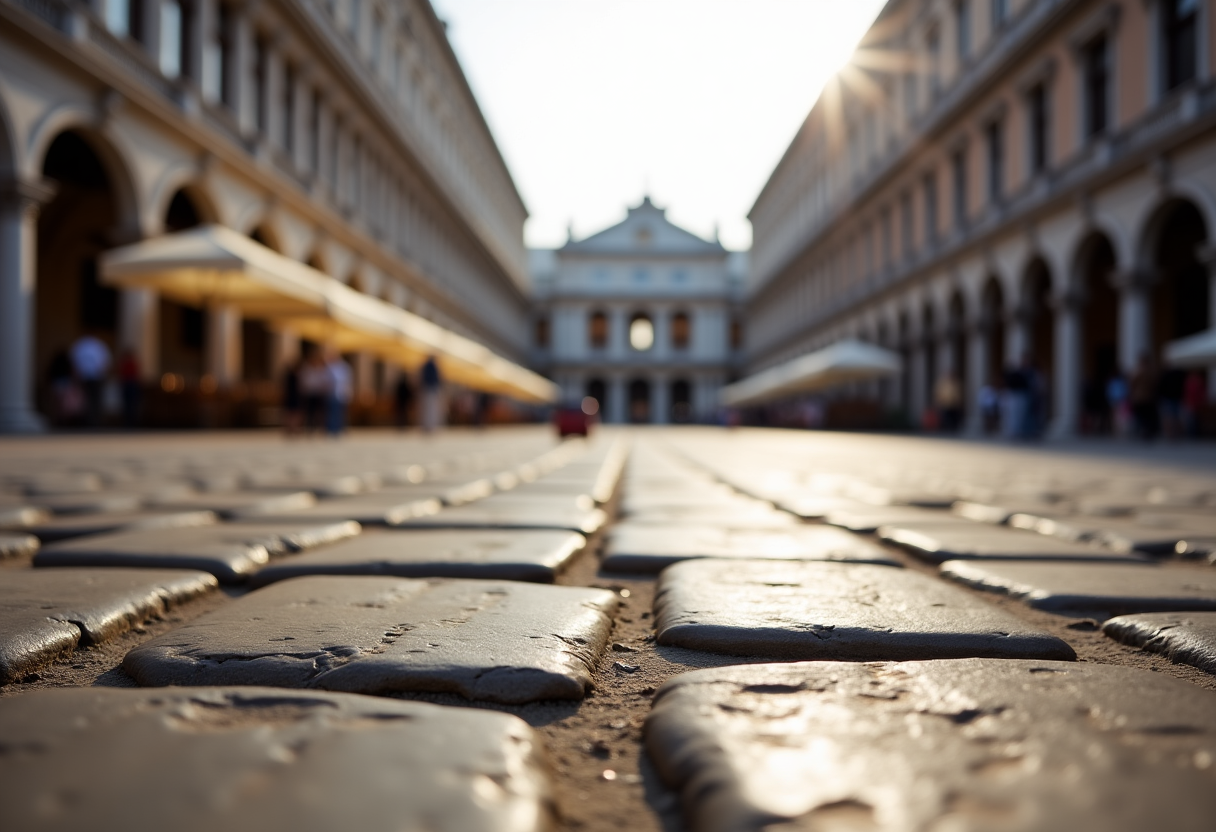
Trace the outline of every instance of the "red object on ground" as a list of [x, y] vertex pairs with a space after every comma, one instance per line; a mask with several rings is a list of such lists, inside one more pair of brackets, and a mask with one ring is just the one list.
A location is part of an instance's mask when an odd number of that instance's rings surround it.
[[574, 435], [587, 436], [589, 432], [590, 417], [579, 407], [558, 407], [554, 413], [554, 423], [560, 437]]

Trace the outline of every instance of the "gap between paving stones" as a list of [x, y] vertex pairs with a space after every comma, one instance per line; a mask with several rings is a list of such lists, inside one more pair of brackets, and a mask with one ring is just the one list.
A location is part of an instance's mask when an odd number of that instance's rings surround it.
[[[608, 649], [596, 671], [596, 690], [581, 703], [542, 703], [520, 706], [483, 706], [452, 695], [419, 694], [399, 697], [464, 707], [484, 707], [518, 715], [534, 727], [546, 743], [563, 830], [679, 830], [684, 828], [677, 796], [663, 785], [641, 746], [642, 728], [655, 690], [668, 678], [692, 669], [764, 662], [760, 657], [752, 661], [654, 645], [652, 609], [654, 576], [598, 573], [598, 554], [604, 542], [602, 533], [593, 537], [585, 551], [558, 578], [557, 584], [629, 590], [615, 621], [609, 644], [621, 644], [627, 651]], [[165, 617], [128, 632], [102, 646], [77, 649], [69, 659], [43, 669], [31, 681], [0, 687], [0, 697], [39, 688], [90, 685], [130, 687], [135, 683], [117, 667], [128, 650], [223, 605], [248, 590], [230, 586], [171, 610]], [[1072, 644], [1081, 661], [1130, 666], [1168, 674], [1216, 691], [1216, 677], [1109, 639], [1100, 632], [1099, 623], [1040, 612], [1014, 600], [960, 586], [962, 590]], [[882, 547], [904, 566], [938, 578], [936, 568], [893, 548]], [[28, 563], [25, 558], [12, 558], [4, 567]], [[604, 771], [613, 771], [614, 779], [604, 780]], [[615, 505], [608, 505], [609, 515], [615, 516]]]

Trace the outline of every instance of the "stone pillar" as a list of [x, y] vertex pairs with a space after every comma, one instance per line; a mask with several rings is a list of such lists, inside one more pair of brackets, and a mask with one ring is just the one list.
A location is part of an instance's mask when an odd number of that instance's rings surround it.
[[1123, 372], [1129, 376], [1134, 372], [1142, 355], [1150, 350], [1151, 340], [1151, 331], [1149, 301], [1149, 289], [1147, 276], [1136, 271], [1114, 273], [1111, 279], [1119, 294], [1118, 351], [1119, 362]]
[[628, 391], [624, 379], [619, 376], [612, 376], [607, 383], [608, 387], [607, 394], [608, 402], [606, 423], [620, 424], [627, 421], [628, 407], [627, 397]]
[[1005, 358], [1007, 365], [1016, 366], [1021, 364], [1028, 351], [1029, 345], [1029, 314], [1027, 310], [1018, 306], [1014, 306], [1007, 317], [1005, 331]]
[[671, 310], [665, 307], [658, 307], [651, 312], [654, 331], [654, 343], [652, 350], [655, 360], [663, 361], [672, 353], [671, 336]]
[[966, 365], [967, 377], [963, 382], [965, 406], [965, 423], [963, 429], [964, 435], [971, 437], [983, 436], [984, 430], [983, 415], [980, 405], [980, 389], [989, 382], [987, 378], [988, 354], [988, 340], [990, 336], [990, 322], [981, 319], [967, 330], [965, 347], [968, 352]]
[[158, 293], [151, 289], [123, 289], [120, 294], [119, 351], [130, 351], [135, 355], [143, 381], [157, 380], [160, 374], [160, 298]]
[[914, 427], [919, 427], [921, 418], [926, 408], [925, 392], [926, 386], [926, 363], [925, 358], [926, 350], [931, 347], [922, 340], [913, 343], [909, 353], [908, 384], [908, 403], [911, 411], [909, 415]]
[[630, 313], [621, 307], [609, 311], [610, 321], [608, 352], [610, 357], [620, 360], [629, 355], [631, 348], [629, 342]]
[[671, 412], [670, 381], [665, 375], [657, 374], [650, 379], [651, 391], [651, 424], [668, 424], [671, 420]]
[[356, 354], [353, 369], [354, 392], [357, 399], [362, 400], [375, 401], [379, 392], [375, 386], [375, 356], [366, 352], [360, 352]]
[[0, 433], [35, 433], [45, 430], [44, 422], [33, 407], [34, 364], [33, 329], [35, 309], [37, 218], [39, 208], [54, 196], [50, 185], [10, 182], [0, 184]]
[[184, 15], [191, 15], [192, 19], [186, 28], [192, 41], [188, 44], [183, 44], [187, 59], [182, 68], [182, 73], [193, 81], [194, 85], [201, 91], [206, 91], [204, 82], [210, 60], [210, 50], [217, 12], [215, 5], [216, 0], [198, 0], [182, 10]]
[[244, 4], [235, 4], [230, 7], [232, 11], [232, 37], [234, 53], [232, 78], [225, 78], [225, 83], [231, 85], [232, 106], [237, 116], [241, 132], [247, 137], [256, 136], [258, 119], [257, 111], [259, 91], [255, 89], [255, 55], [254, 42], [255, 34]]
[[1054, 308], [1054, 327], [1053, 385], [1054, 414], [1046, 432], [1053, 438], [1069, 438], [1076, 435], [1080, 415], [1081, 383], [1081, 322], [1082, 306], [1080, 297], [1073, 293], [1055, 297]]
[[271, 370], [273, 378], [281, 378], [286, 370], [301, 358], [301, 340], [298, 334], [290, 329], [280, 329], [272, 332], [272, 347]]
[[207, 310], [206, 362], [205, 371], [214, 381], [219, 388], [227, 388], [241, 379], [242, 369], [242, 344], [241, 339], [242, 319], [239, 311], [236, 307], [225, 305], [216, 305]]

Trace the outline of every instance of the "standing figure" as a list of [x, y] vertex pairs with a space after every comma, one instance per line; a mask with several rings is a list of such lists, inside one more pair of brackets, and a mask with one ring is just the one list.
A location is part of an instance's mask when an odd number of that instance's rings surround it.
[[293, 436], [299, 434], [302, 428], [304, 415], [301, 388], [301, 373], [305, 364], [300, 360], [296, 360], [286, 369], [283, 379], [282, 404], [284, 428], [288, 436]]
[[431, 433], [440, 427], [442, 422], [442, 381], [437, 362], [434, 355], [429, 355], [421, 370], [421, 383], [423, 390], [423, 428], [427, 433]]
[[414, 390], [407, 373], [401, 372], [398, 377], [395, 387], [394, 401], [396, 422], [398, 428], [402, 430], [409, 426], [409, 413], [414, 397]]
[[104, 342], [94, 336], [85, 334], [78, 338], [70, 347], [70, 356], [74, 374], [84, 395], [85, 403], [85, 421], [90, 426], [97, 426], [101, 422], [104, 387], [111, 366], [111, 354]]
[[1150, 353], [1143, 353], [1129, 383], [1129, 396], [1132, 414], [1137, 435], [1146, 441], [1156, 438], [1160, 429], [1157, 397], [1158, 393], [1158, 373]]
[[328, 392], [326, 414], [326, 430], [331, 436], [336, 438], [345, 430], [348, 406], [353, 397], [353, 378], [350, 366], [337, 351], [332, 349], [327, 352], [325, 367], [328, 374]]
[[321, 354], [316, 348], [309, 352], [299, 375], [299, 385], [303, 403], [303, 419], [305, 432], [310, 433], [322, 428], [326, 404], [330, 387], [330, 375]]
[[137, 427], [140, 421], [142, 396], [143, 390], [139, 362], [134, 352], [130, 349], [123, 351], [118, 368], [118, 374], [121, 387], [124, 426], [128, 428]]

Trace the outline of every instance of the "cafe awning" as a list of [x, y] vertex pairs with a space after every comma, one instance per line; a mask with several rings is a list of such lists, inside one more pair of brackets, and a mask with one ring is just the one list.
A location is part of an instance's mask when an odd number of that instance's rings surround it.
[[760, 404], [789, 396], [822, 390], [850, 382], [867, 380], [894, 375], [900, 372], [900, 359], [897, 354], [874, 345], [855, 340], [844, 340], [818, 351], [802, 356], [743, 379], [722, 389], [721, 400], [724, 405], [738, 407]]
[[1170, 342], [1165, 347], [1165, 362], [1171, 366], [1187, 368], [1199, 368], [1216, 366], [1216, 327], [1188, 337]]
[[280, 254], [228, 228], [209, 225], [139, 242], [106, 252], [101, 259], [102, 282], [113, 287], [149, 288], [176, 302], [195, 307], [227, 306], [238, 308], [243, 316], [265, 320], [270, 328], [289, 329], [310, 340], [331, 345], [343, 352], [365, 351], [410, 369], [419, 366], [428, 355], [435, 355], [446, 379], [468, 387], [535, 403], [555, 402], [559, 388], [545, 378], [494, 353], [487, 347], [379, 299], [364, 294], [319, 271]]

